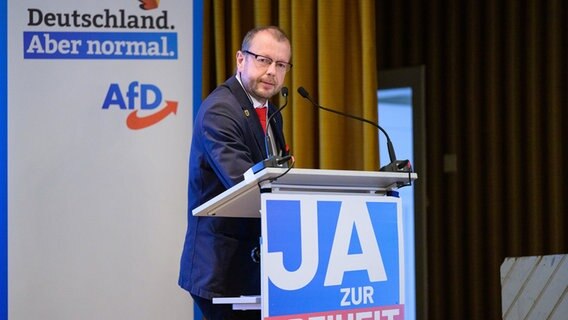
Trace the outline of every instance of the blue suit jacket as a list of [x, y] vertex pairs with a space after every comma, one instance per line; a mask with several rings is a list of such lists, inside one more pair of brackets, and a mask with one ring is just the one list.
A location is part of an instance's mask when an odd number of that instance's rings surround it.
[[[260, 265], [251, 260], [251, 251], [259, 245], [260, 229], [260, 219], [248, 218], [195, 217], [190, 213], [193, 209], [241, 181], [245, 172], [254, 164], [266, 158], [265, 136], [254, 108], [237, 79], [232, 77], [213, 91], [203, 102], [194, 123], [189, 169], [188, 210], [188, 227], [181, 259], [179, 285], [191, 293], [207, 299], [221, 296], [260, 295]], [[274, 139], [280, 150], [286, 150], [282, 127], [282, 118], [280, 114], [274, 116], [270, 125], [275, 135]], [[269, 115], [277, 110], [276, 106], [269, 104]]]

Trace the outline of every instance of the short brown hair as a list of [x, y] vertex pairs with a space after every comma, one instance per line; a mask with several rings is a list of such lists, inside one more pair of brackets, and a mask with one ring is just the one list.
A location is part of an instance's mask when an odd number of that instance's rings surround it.
[[260, 27], [257, 27], [247, 32], [247, 33], [243, 39], [241, 47], [241, 51], [249, 50], [252, 40], [257, 33], [263, 31], [268, 31], [274, 36], [277, 41], [281, 42], [286, 41], [289, 43], [291, 42], [285, 32], [280, 28], [276, 26], [264, 26]]

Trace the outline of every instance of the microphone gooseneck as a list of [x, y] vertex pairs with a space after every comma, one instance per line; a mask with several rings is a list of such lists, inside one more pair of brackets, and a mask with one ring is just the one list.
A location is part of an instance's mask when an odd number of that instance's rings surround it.
[[380, 168], [380, 171], [398, 171], [407, 172], [412, 170], [410, 164], [409, 160], [397, 160], [393, 145], [391, 140], [387, 132], [379, 125], [367, 119], [361, 117], [338, 111], [333, 109], [327, 108], [316, 103], [309, 94], [303, 87], [299, 87], [297, 90], [300, 95], [304, 98], [311, 102], [312, 105], [320, 109], [340, 115], [360, 121], [367, 123], [375, 127], [381, 131], [385, 135], [387, 142], [387, 146], [389, 155], [390, 163], [384, 167]]
[[[252, 167], [253, 173], [255, 173], [265, 168], [270, 167], [276, 167], [281, 168], [288, 167], [288, 162], [294, 158], [290, 155], [279, 156], [275, 155], [272, 149], [272, 144], [270, 138], [270, 127], [272, 120], [276, 115], [281, 113], [282, 109], [288, 104], [288, 88], [284, 87], [281, 90], [281, 94], [285, 99], [284, 105], [279, 108], [267, 118], [267, 125], [266, 127], [265, 138], [266, 158], [262, 161], [257, 163]], [[284, 174], [288, 172], [287, 170]]]
[[269, 135], [269, 131], [271, 124], [272, 119], [278, 114], [280, 114], [283, 109], [287, 106], [288, 102], [288, 88], [286, 87], [282, 87], [280, 94], [285, 98], [285, 103], [272, 114], [268, 117], [267, 122], [267, 124], [265, 136], [265, 145], [267, 154], [267, 158], [272, 158], [270, 157], [274, 156], [271, 151], [273, 151], [271, 147], [270, 139]]

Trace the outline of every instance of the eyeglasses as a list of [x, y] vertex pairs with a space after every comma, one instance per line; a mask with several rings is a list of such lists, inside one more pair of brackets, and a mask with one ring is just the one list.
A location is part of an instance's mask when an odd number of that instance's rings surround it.
[[293, 65], [287, 62], [279, 61], [275, 61], [272, 59], [268, 57], [262, 55], [256, 54], [250, 51], [246, 50], [242, 50], [242, 52], [243, 52], [252, 56], [253, 56], [258, 65], [262, 67], [267, 68], [274, 62], [275, 62], [276, 70], [277, 70], [281, 72], [286, 72], [290, 70], [291, 69]]

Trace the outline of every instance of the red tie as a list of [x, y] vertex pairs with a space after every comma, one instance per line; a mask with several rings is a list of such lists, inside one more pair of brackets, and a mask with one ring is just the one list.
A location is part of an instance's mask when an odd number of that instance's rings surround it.
[[265, 134], [266, 134], [266, 108], [265, 106], [263, 107], [255, 108], [255, 110], [260, 120], [260, 122]]

